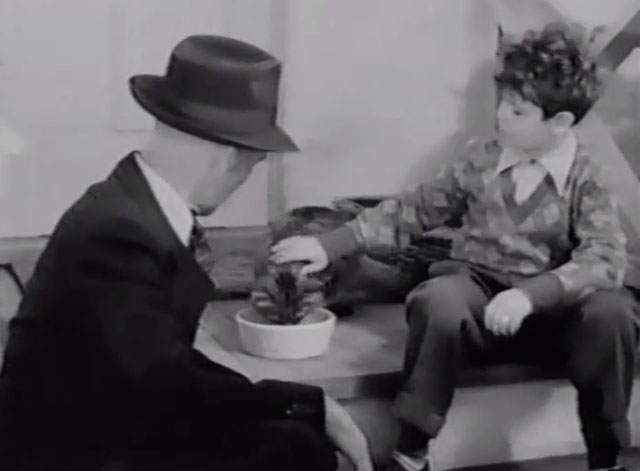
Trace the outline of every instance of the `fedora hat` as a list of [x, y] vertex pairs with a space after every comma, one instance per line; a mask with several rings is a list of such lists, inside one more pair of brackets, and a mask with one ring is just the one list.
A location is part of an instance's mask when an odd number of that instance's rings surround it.
[[164, 75], [137, 75], [130, 78], [130, 89], [135, 100], [154, 117], [165, 124], [199, 138], [230, 145], [237, 145], [259, 150], [280, 152], [297, 151], [298, 147], [288, 135], [276, 124], [276, 120], [281, 62], [260, 48], [232, 38], [209, 35], [193, 35], [183, 40], [173, 49]]

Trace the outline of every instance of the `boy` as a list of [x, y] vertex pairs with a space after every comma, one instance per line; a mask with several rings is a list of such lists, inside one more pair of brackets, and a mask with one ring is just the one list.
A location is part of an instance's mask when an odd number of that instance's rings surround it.
[[309, 260], [306, 272], [319, 270], [345, 254], [382, 247], [403, 248], [426, 231], [452, 221], [462, 221], [452, 245], [451, 260], [433, 264], [429, 270], [430, 279], [416, 287], [407, 298], [408, 337], [403, 368], [403, 384], [393, 408], [401, 430], [389, 470], [429, 471], [428, 444], [440, 431], [453, 396], [456, 374], [469, 358], [505, 358], [541, 362], [562, 362], [578, 393], [578, 407], [590, 470], [622, 470], [617, 461], [620, 450], [629, 443], [628, 411], [634, 371], [634, 354], [637, 343], [638, 312], [634, 300], [621, 288], [627, 262], [625, 244], [614, 198], [588, 154], [577, 144], [572, 129], [596, 102], [601, 89], [596, 64], [584, 51], [581, 35], [570, 26], [553, 24], [501, 49], [501, 67], [494, 77], [499, 95], [497, 111], [497, 141], [485, 143], [473, 142], [464, 148], [461, 156], [434, 181], [400, 197], [387, 200], [336, 230], [317, 237], [294, 237], [273, 246], [272, 261], [279, 263], [295, 260]]

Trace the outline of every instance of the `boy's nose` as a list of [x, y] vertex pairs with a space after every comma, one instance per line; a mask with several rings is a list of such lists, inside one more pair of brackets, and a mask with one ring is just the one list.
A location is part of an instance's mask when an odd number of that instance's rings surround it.
[[509, 125], [509, 119], [506, 115], [506, 112], [501, 112], [499, 110], [496, 116], [496, 127], [500, 130], [504, 130], [508, 129]]
[[504, 104], [501, 104], [497, 107], [496, 112], [496, 116], [498, 121], [502, 121], [506, 118], [507, 110]]

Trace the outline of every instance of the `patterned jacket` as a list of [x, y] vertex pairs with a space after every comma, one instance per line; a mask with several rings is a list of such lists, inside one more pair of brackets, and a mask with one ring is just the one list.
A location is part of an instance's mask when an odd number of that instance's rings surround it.
[[458, 225], [452, 244], [451, 257], [482, 270], [492, 272], [528, 293], [536, 309], [549, 308], [572, 302], [594, 290], [621, 287], [627, 265], [626, 238], [620, 224], [616, 200], [604, 181], [601, 169], [591, 161], [584, 149], [578, 146], [563, 192], [558, 192], [549, 174], [529, 197], [518, 205], [509, 193], [505, 173], [496, 172], [502, 150], [497, 142], [470, 141], [464, 148], [459, 157], [434, 180], [400, 196], [385, 200], [376, 207], [364, 210], [357, 218], [338, 229], [319, 236], [332, 261], [349, 252], [406, 247], [427, 232], [442, 225]]

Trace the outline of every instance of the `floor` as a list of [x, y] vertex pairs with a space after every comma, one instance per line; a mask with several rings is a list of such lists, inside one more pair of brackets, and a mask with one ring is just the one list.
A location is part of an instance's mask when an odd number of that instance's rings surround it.
[[[477, 467], [464, 468], [455, 471], [578, 471], [586, 469], [586, 464], [585, 457], [581, 455], [576, 456], [558, 457], [542, 459], [538, 459], [515, 464], [514, 463]], [[622, 458], [620, 463], [625, 465], [630, 470], [640, 470], [640, 449], [636, 449], [628, 450]]]

